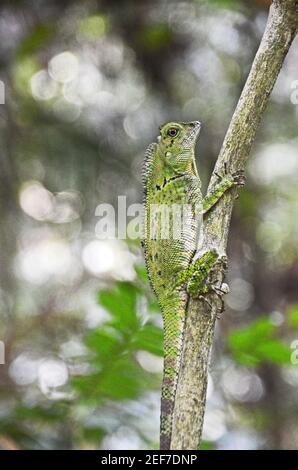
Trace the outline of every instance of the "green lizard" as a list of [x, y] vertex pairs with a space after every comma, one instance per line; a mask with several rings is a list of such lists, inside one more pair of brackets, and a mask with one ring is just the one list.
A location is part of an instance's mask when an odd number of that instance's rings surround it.
[[[215, 248], [201, 251], [196, 260], [193, 255], [198, 252], [200, 225], [200, 216], [210, 210], [227, 190], [237, 184], [241, 184], [241, 175], [224, 175], [213, 192], [203, 199], [201, 191], [201, 184], [195, 161], [194, 149], [200, 129], [200, 123], [196, 121], [188, 123], [167, 123], [161, 127], [158, 142], [150, 145], [146, 151], [144, 176], [145, 196], [145, 231], [143, 243], [148, 274], [162, 312], [164, 327], [164, 367], [161, 406], [160, 449], [170, 449], [173, 410], [183, 341], [184, 323], [189, 295], [203, 297], [212, 287], [208, 281], [208, 275], [220, 257]], [[187, 220], [181, 221], [180, 216], [183, 211], [187, 207]], [[173, 225], [178, 224], [180, 231], [174, 233]]]

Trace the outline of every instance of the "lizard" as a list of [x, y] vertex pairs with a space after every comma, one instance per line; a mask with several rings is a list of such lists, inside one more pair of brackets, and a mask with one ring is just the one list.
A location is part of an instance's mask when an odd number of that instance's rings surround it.
[[[161, 126], [157, 142], [150, 144], [146, 152], [143, 175], [144, 191], [144, 233], [142, 243], [144, 248], [145, 262], [150, 282], [162, 312], [164, 332], [164, 362], [161, 401], [160, 449], [166, 450], [171, 448], [171, 437], [174, 405], [183, 345], [183, 333], [187, 307], [190, 295], [199, 297], [204, 300], [210, 289], [219, 289], [208, 282], [208, 276], [221, 256], [214, 247], [198, 250], [201, 217], [213, 207], [225, 192], [236, 185], [242, 185], [240, 174], [224, 174], [212, 192], [203, 198], [201, 188], [201, 182], [195, 160], [195, 147], [201, 127], [199, 120], [193, 122], [170, 122]], [[184, 207], [187, 208], [187, 223], [180, 224], [180, 231], [177, 237], [171, 225], [175, 224]], [[178, 213], [170, 208], [179, 208], [183, 208]], [[162, 211], [168, 209], [167, 213]]]

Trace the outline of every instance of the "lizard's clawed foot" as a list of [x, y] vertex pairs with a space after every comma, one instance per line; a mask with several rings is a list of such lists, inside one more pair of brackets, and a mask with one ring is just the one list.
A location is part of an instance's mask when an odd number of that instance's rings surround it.
[[210, 288], [219, 295], [221, 296], [226, 294], [229, 293], [229, 287], [227, 283], [222, 283], [220, 287], [219, 287], [212, 285]]
[[[218, 313], [217, 318], [221, 318], [219, 316], [224, 310], [224, 306], [223, 295], [229, 293], [229, 288], [228, 284], [224, 283], [223, 282], [219, 288], [217, 285], [207, 283], [205, 287], [206, 291], [205, 293], [212, 291], [217, 294], [218, 297], [221, 303], [221, 306]], [[200, 295], [199, 294], [198, 299], [204, 301], [208, 306], [211, 312], [212, 310], [212, 304], [206, 299], [205, 295]]]
[[223, 282], [219, 287], [213, 284], [211, 284], [209, 285], [209, 289], [216, 293], [220, 302], [220, 307], [218, 310], [218, 312], [216, 318], [219, 319], [220, 319], [220, 315], [224, 312], [225, 308], [223, 297], [225, 295], [228, 293], [229, 293], [229, 287], [227, 283]]
[[227, 164], [225, 161], [224, 165], [224, 169], [223, 174], [220, 174], [216, 172], [214, 173], [219, 180], [229, 179], [233, 180], [231, 181], [232, 185], [239, 187], [243, 187], [245, 185], [246, 179], [245, 175], [243, 170], [240, 170], [233, 173], [229, 173], [227, 168]]
[[219, 263], [221, 267], [222, 265], [222, 267], [225, 272], [228, 266], [228, 257], [226, 255], [222, 255], [218, 258], [217, 263], [218, 265]]
[[233, 181], [235, 186], [239, 187], [243, 187], [245, 185], [246, 179], [245, 175], [243, 170], [240, 170], [232, 174]]

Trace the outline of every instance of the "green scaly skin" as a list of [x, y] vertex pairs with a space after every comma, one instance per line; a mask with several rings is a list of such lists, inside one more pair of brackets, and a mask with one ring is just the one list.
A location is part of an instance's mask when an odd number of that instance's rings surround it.
[[[197, 248], [198, 224], [198, 208], [201, 213], [205, 213], [214, 206], [224, 192], [233, 186], [236, 180], [231, 176], [224, 176], [213, 192], [203, 199], [201, 191], [201, 183], [195, 161], [194, 149], [200, 128], [200, 123], [196, 121], [189, 123], [168, 123], [161, 127], [157, 143], [151, 144], [147, 150], [144, 176], [145, 194], [145, 230], [144, 245], [146, 266], [152, 286], [162, 311], [164, 327], [164, 366], [161, 407], [160, 448], [164, 450], [170, 449], [173, 411], [181, 357], [185, 317], [189, 295], [198, 296], [204, 296], [210, 288], [207, 282], [208, 276], [219, 256], [216, 250], [207, 251], [197, 260], [193, 260]], [[155, 219], [157, 230], [153, 239], [150, 230], [152, 222], [153, 212], [152, 205], [164, 205], [169, 206], [173, 204], [182, 205], [188, 204], [191, 210], [188, 216], [188, 222], [180, 238], [176, 239], [171, 235], [168, 239], [162, 238], [162, 229], [160, 218]], [[174, 220], [171, 214], [170, 223]]]

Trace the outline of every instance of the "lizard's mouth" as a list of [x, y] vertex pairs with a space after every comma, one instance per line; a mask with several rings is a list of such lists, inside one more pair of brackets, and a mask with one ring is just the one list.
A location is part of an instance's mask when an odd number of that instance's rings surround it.
[[183, 146], [187, 147], [193, 145], [193, 144], [196, 140], [200, 132], [201, 127], [201, 123], [198, 121], [192, 121], [194, 122], [185, 123], [181, 123], [189, 127], [189, 131], [185, 137], [181, 142]]

